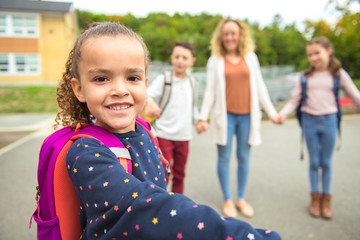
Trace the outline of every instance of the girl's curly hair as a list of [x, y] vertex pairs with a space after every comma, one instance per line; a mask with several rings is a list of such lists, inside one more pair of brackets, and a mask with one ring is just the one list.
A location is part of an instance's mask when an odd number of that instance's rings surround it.
[[[317, 44], [321, 45], [324, 49], [329, 50], [327, 49], [332, 49], [332, 52], [330, 56], [329, 57], [329, 62], [328, 69], [332, 75], [332, 76], [337, 77], [341, 76], [340, 75], [340, 69], [342, 68], [342, 64], [341, 63], [334, 55], [334, 50], [331, 43], [329, 39], [323, 36], [319, 36], [321, 37], [317, 37], [311, 40], [307, 43], [307, 46], [309, 46], [313, 44]], [[306, 71], [305, 69], [304, 74], [307, 76], [311, 75], [315, 70], [316, 69], [312, 66], [310, 66]]]
[[238, 49], [237, 49], [240, 56], [243, 56], [250, 52], [254, 51], [255, 49], [255, 45], [248, 27], [245, 23], [238, 20], [228, 19], [222, 19], [218, 24], [212, 36], [211, 42], [211, 46], [212, 54], [219, 56], [225, 56], [226, 52], [227, 52], [224, 46], [222, 41], [223, 27], [226, 23], [230, 22], [234, 22], [239, 27], [240, 33], [239, 32], [240, 36], [239, 42]]
[[150, 62], [148, 49], [140, 36], [130, 29], [120, 24], [109, 22], [103, 23], [92, 23], [85, 29], [77, 39], [72, 50], [70, 52], [67, 61], [65, 65], [66, 69], [64, 73], [57, 89], [57, 100], [59, 108], [55, 121], [54, 128], [70, 126], [73, 130], [78, 123], [82, 123], [89, 124], [93, 122], [94, 118], [91, 114], [86, 104], [79, 101], [72, 90], [71, 79], [74, 78], [80, 79], [78, 68], [79, 62], [81, 59], [81, 54], [82, 46], [87, 39], [105, 36], [114, 36], [121, 35], [136, 39], [142, 46], [144, 51], [145, 61], [145, 72], [147, 76], [149, 63]]

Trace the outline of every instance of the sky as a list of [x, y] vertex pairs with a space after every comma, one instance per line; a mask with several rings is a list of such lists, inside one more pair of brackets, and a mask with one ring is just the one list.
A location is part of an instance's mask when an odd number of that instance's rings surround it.
[[[284, 23], [289, 24], [296, 23], [299, 28], [303, 24], [304, 20], [318, 20], [323, 19], [330, 23], [335, 23], [339, 17], [339, 13], [335, 11], [333, 6], [327, 7], [329, 0], [246, 0], [222, 0], [218, 1], [210, 0], [205, 1], [199, 0], [178, 0], [176, 1], [170, 0], [103, 0], [99, 1], [91, 0], [55, 0], [58, 1], [73, 2], [75, 8], [90, 11], [96, 13], [103, 13], [109, 15], [123, 15], [130, 13], [137, 17], [144, 17], [153, 12], [165, 12], [172, 16], [175, 12], [182, 13], [188, 13], [195, 15], [205, 12], [212, 15], [219, 14], [225, 17], [230, 17], [242, 20], [246, 18], [252, 23], [256, 22], [263, 26], [269, 25], [272, 21], [275, 14], [280, 14]], [[355, 0], [350, 9], [355, 12], [360, 11], [360, 2]], [[342, 3], [347, 0], [337, 0]]]

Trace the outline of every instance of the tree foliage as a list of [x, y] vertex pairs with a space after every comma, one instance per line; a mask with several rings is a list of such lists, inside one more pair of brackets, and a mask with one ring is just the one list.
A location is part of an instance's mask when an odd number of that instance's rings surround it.
[[[251, 23], [246, 19], [239, 19], [248, 23], [257, 46], [256, 51], [261, 65], [293, 65], [299, 71], [309, 66], [305, 52], [306, 42], [311, 38], [322, 35], [327, 37], [333, 42], [336, 57], [342, 62], [343, 66], [350, 74], [354, 78], [360, 78], [360, 13], [351, 13], [345, 6], [341, 10], [343, 16], [337, 21], [336, 25], [332, 25], [323, 20], [315, 21], [305, 21], [305, 29], [300, 31], [295, 23], [286, 25], [282, 21], [281, 15], [275, 15], [272, 22], [267, 26], [261, 27], [256, 23]], [[166, 13], [152, 13], [144, 17], [138, 18], [130, 14], [124, 15], [111, 15], [97, 14], [86, 11], [77, 10], [78, 22], [80, 30], [84, 29], [87, 25], [95, 21], [103, 22], [108, 21], [118, 22], [129, 27], [142, 36], [149, 49], [150, 53], [151, 59], [164, 62], [170, 62], [170, 56], [173, 46], [176, 41], [185, 40], [191, 42], [195, 47], [197, 60], [195, 66], [201, 67], [205, 66], [211, 53], [210, 46], [210, 41], [213, 32], [217, 24], [224, 16], [204, 13], [197, 15], [192, 15], [188, 13], [181, 14], [177, 13], [171, 16]], [[329, 5], [334, 3], [330, 0]]]

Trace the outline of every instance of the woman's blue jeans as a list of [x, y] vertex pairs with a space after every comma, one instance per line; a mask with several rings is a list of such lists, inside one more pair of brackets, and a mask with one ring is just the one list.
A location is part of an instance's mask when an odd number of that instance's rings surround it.
[[[331, 194], [332, 165], [332, 157], [336, 142], [338, 128], [337, 127], [337, 115], [333, 114], [318, 116], [307, 114], [303, 112], [302, 115], [302, 129], [305, 139], [310, 160], [309, 167], [309, 172], [311, 192], [321, 192], [327, 194]], [[320, 191], [319, 184], [320, 177], [319, 176], [321, 172], [322, 187], [322, 191]]]
[[249, 165], [250, 146], [248, 142], [250, 129], [250, 115], [246, 114], [242, 115], [227, 113], [227, 145], [217, 145], [218, 159], [217, 170], [221, 188], [224, 196], [225, 200], [232, 198], [230, 183], [230, 164], [232, 145], [234, 135], [236, 135], [236, 154], [238, 162], [237, 175], [237, 198], [244, 198], [245, 194], [249, 171], [250, 163]]

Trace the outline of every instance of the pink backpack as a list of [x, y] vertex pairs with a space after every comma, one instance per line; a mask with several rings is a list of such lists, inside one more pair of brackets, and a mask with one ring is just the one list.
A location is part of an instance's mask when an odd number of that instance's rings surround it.
[[[70, 127], [63, 128], [55, 132], [46, 138], [42, 145], [39, 156], [37, 193], [35, 198], [37, 202], [37, 207], [30, 220], [30, 228], [32, 218], [37, 222], [37, 239], [44, 240], [79, 239], [82, 232], [79, 219], [79, 204], [77, 196], [66, 168], [66, 154], [71, 145], [79, 138], [95, 138], [104, 143], [117, 156], [120, 163], [124, 167], [126, 171], [132, 174], [132, 167], [131, 156], [120, 140], [112, 133], [103, 128], [91, 124], [87, 126], [82, 125], [78, 125], [75, 131], [72, 131]], [[158, 142], [156, 138], [151, 132], [151, 125], [140, 118], [136, 118], [137, 123], [143, 126], [155, 143], [161, 157], [166, 174], [169, 174], [169, 164], [163, 156], [158, 146]]]

